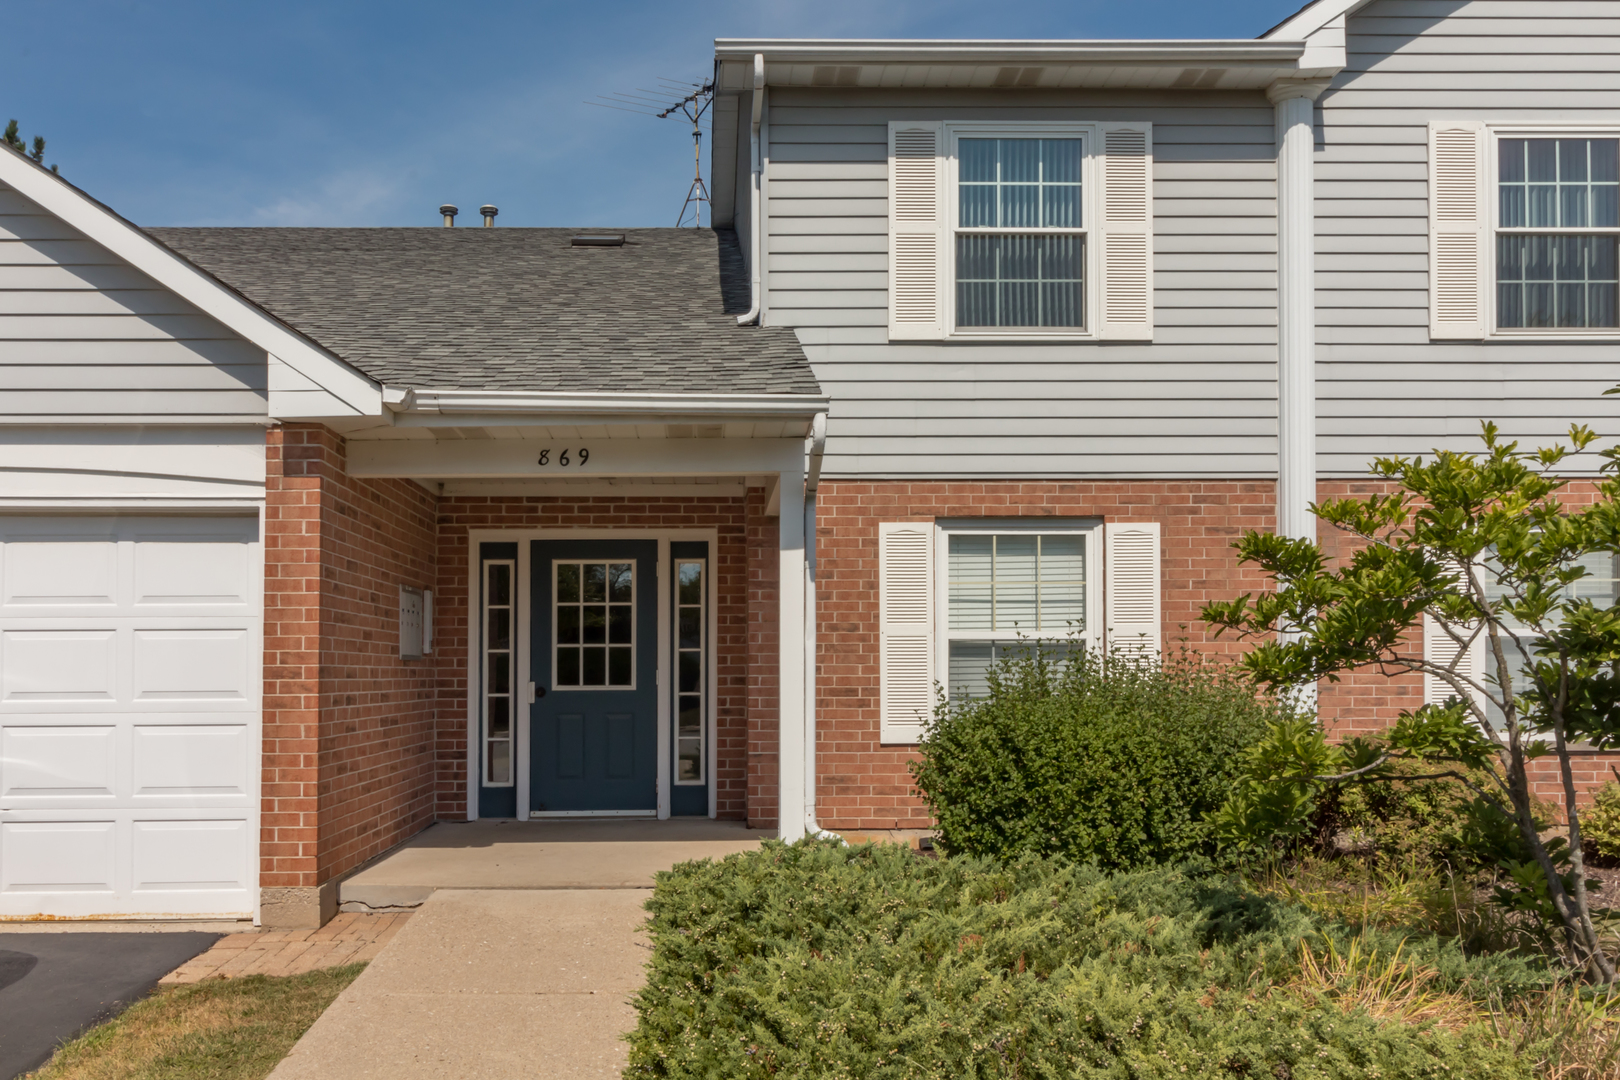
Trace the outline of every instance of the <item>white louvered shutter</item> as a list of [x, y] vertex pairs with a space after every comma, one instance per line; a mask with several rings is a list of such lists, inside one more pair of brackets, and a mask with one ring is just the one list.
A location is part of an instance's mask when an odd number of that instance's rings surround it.
[[944, 134], [942, 122], [891, 122], [889, 126], [889, 338], [903, 340], [941, 339], [944, 335], [943, 267], [947, 264], [945, 216], [948, 203], [944, 180]]
[[1433, 122], [1429, 124], [1430, 334], [1435, 339], [1482, 339], [1486, 331], [1486, 287], [1490, 279], [1489, 232], [1488, 228], [1489, 182], [1486, 165], [1486, 128], [1481, 122]]
[[1105, 591], [1105, 622], [1108, 649], [1155, 655], [1162, 650], [1160, 525], [1156, 522], [1106, 524], [1104, 530], [1106, 574]]
[[[1442, 666], [1448, 666], [1458, 657], [1459, 645], [1435, 620], [1426, 615], [1423, 620], [1425, 660]], [[1478, 682], [1482, 681], [1485, 656], [1483, 634], [1470, 645], [1455, 669], [1460, 676]], [[1425, 704], [1441, 704], [1458, 693], [1451, 684], [1425, 672]]]
[[1101, 273], [1099, 335], [1104, 340], [1151, 341], [1153, 335], [1152, 136], [1150, 123], [1104, 123], [1098, 126], [1102, 152], [1095, 174], [1101, 183], [1096, 234], [1100, 249], [1099, 264]]
[[912, 744], [918, 742], [934, 707], [933, 570], [933, 525], [929, 523], [883, 523], [879, 525], [880, 682], [881, 743]]

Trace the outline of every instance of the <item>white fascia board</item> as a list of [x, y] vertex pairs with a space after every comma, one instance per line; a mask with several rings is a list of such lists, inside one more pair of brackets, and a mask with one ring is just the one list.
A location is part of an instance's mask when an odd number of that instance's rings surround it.
[[50, 213], [303, 376], [328, 393], [345, 415], [381, 415], [382, 407], [380, 385], [316, 343], [293, 330], [226, 285], [200, 269], [92, 197], [14, 150], [0, 147], [0, 180]]
[[776, 394], [701, 395], [660, 393], [624, 393], [439, 390], [414, 388], [398, 409], [399, 414], [470, 414], [552, 419], [559, 417], [620, 417], [635, 420], [725, 418], [810, 418], [829, 409], [829, 399], [823, 396]]
[[[351, 440], [347, 445], [346, 470], [351, 477], [392, 477], [442, 481], [464, 479], [601, 479], [618, 476], [648, 477], [669, 476], [687, 477], [730, 476], [802, 471], [804, 466], [804, 438], [664, 439], [571, 439], [569, 449], [586, 448], [590, 453], [585, 461], [562, 466], [557, 452], [565, 443], [507, 439], [447, 440]], [[538, 454], [549, 447], [552, 451], [545, 466], [539, 465]]]
[[1225, 63], [1264, 62], [1291, 64], [1305, 51], [1304, 40], [1278, 36], [1261, 39], [1153, 40], [964, 40], [846, 39], [715, 39], [716, 60], [752, 59], [755, 54], [763, 54], [768, 63], [841, 63], [1024, 64], [1119, 64], [1163, 62], [1212, 65]]

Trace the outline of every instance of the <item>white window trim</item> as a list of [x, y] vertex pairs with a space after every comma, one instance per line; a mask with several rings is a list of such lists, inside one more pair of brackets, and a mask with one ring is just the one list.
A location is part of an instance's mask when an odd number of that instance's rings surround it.
[[[947, 188], [945, 233], [943, 243], [945, 340], [965, 341], [1001, 341], [1084, 342], [1097, 341], [1101, 297], [1098, 188], [1096, 162], [1100, 148], [1098, 122], [1040, 121], [945, 121], [944, 126], [945, 183]], [[1085, 235], [1084, 328], [978, 327], [959, 329], [956, 322], [956, 240], [960, 231], [960, 203], [958, 142], [962, 137], [1002, 138], [1023, 136], [1036, 137], [1078, 137], [1082, 139], [1081, 208], [1081, 229], [972, 229], [968, 232], [994, 234], [1021, 232]]]
[[[1498, 325], [1497, 239], [1500, 234], [1499, 145], [1503, 138], [1620, 138], [1620, 128], [1588, 125], [1550, 125], [1486, 124], [1485, 159], [1488, 223], [1484, 307], [1487, 317], [1487, 339], [1514, 342], [1537, 341], [1584, 341], [1598, 343], [1620, 342], [1620, 327], [1576, 328], [1503, 328]], [[1598, 228], [1570, 229], [1562, 228], [1513, 230], [1517, 233], [1620, 235], [1620, 226]]]
[[983, 632], [952, 631], [949, 626], [949, 536], [954, 535], [1004, 535], [1014, 533], [1049, 535], [1080, 535], [1085, 538], [1086, 582], [1084, 609], [1085, 629], [1075, 637], [1089, 653], [1103, 648], [1102, 523], [1093, 519], [1058, 521], [1047, 519], [1026, 522], [990, 519], [982, 521], [936, 521], [933, 551], [935, 601], [934, 609], [935, 670], [938, 683], [948, 689], [950, 644], [953, 639], [977, 641], [1016, 641], [1020, 635], [987, 635]]

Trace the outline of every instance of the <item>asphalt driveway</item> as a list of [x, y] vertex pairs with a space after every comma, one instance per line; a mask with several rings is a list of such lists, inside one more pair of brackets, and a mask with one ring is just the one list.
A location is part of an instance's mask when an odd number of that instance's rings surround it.
[[109, 1018], [150, 990], [162, 976], [209, 948], [221, 935], [199, 932], [104, 933], [98, 932], [16, 933], [0, 933], [0, 1080], [10, 1080], [44, 1063], [58, 1045], [96, 1023]]

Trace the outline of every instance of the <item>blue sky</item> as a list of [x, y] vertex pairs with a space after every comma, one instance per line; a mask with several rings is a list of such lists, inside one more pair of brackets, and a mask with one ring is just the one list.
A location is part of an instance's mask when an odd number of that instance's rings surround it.
[[690, 134], [679, 123], [590, 107], [586, 98], [652, 84], [656, 76], [698, 80], [711, 70], [714, 37], [1254, 37], [1298, 8], [1297, 0], [998, 0], [706, 0], [696, 3], [601, 0], [463, 3], [222, 0], [6, 0], [0, 87], [0, 120], [18, 117], [24, 137], [47, 136], [47, 158], [75, 183], [142, 225], [431, 225], [440, 202], [456, 202], [473, 224], [477, 205], [495, 202], [501, 225], [671, 225], [690, 177]]

